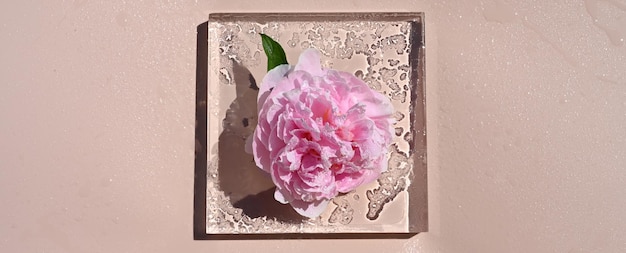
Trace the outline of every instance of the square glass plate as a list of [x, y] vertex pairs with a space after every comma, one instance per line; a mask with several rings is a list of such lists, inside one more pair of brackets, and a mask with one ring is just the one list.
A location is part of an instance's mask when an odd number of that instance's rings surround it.
[[[424, 26], [422, 13], [294, 13], [248, 14], [210, 14], [208, 23], [207, 126], [206, 235], [234, 234], [375, 233], [414, 233], [427, 231], [426, 143], [424, 83]], [[244, 151], [245, 140], [255, 129], [257, 117], [256, 99], [258, 92], [256, 88], [266, 73], [267, 64], [259, 33], [265, 33], [283, 45], [289, 62], [294, 64], [302, 51], [307, 48], [316, 48], [322, 53], [322, 66], [353, 73], [371, 87], [390, 98], [396, 110], [395, 134], [389, 156], [389, 168], [375, 182], [333, 199], [324, 213], [316, 219], [301, 218], [289, 205], [280, 204], [273, 198], [274, 186], [268, 175], [256, 167], [252, 156]]]

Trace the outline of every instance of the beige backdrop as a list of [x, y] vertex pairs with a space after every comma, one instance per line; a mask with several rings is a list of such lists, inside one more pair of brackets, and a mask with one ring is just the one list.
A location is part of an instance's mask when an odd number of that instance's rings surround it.
[[[2, 1], [0, 12], [0, 252], [626, 252], [626, 68], [626, 4], [625, 0], [545, 1], [391, 1], [247, 1]], [[195, 96], [196, 27], [207, 20], [208, 13], [234, 11], [357, 11], [422, 11], [426, 13], [426, 36], [429, 163], [430, 231], [409, 239], [361, 240], [316, 240], [194, 241], [192, 236]]]

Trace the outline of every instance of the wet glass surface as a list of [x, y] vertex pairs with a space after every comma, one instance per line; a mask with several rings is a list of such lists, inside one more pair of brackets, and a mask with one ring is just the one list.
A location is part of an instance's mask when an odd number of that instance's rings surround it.
[[[426, 141], [424, 91], [423, 17], [421, 13], [351, 13], [347, 14], [210, 14], [208, 27], [207, 141], [206, 234], [338, 233], [412, 233], [427, 230]], [[256, 167], [252, 156], [244, 152], [245, 139], [253, 132], [256, 125], [256, 111], [257, 84], [266, 73], [266, 60], [261, 44], [259, 33], [265, 33], [283, 45], [290, 63], [295, 63], [300, 52], [307, 48], [316, 48], [322, 53], [322, 66], [352, 73], [363, 80], [373, 89], [389, 97], [396, 110], [395, 136], [389, 151], [389, 169], [381, 175], [377, 181], [335, 198], [324, 213], [314, 220], [300, 217], [289, 205], [282, 205], [273, 199], [274, 186], [267, 174]]]

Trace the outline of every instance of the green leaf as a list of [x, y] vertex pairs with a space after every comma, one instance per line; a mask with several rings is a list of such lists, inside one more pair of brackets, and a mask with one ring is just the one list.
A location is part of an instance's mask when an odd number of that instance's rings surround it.
[[284, 64], [288, 64], [285, 53], [281, 45], [268, 36], [264, 34], [260, 34], [262, 38], [262, 42], [263, 48], [268, 59], [268, 65], [267, 70], [269, 71], [275, 67]]

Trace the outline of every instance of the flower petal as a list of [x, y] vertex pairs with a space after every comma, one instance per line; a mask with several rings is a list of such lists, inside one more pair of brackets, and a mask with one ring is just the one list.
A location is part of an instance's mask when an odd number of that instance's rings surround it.
[[331, 199], [341, 192], [349, 192], [364, 184], [376, 180], [387, 167], [388, 155], [386, 151], [391, 142], [393, 134], [393, 106], [387, 96], [370, 89], [368, 85], [350, 73], [321, 68], [320, 53], [313, 49], [307, 49], [301, 55], [299, 61], [295, 66], [282, 65], [269, 72], [261, 84], [258, 99], [258, 123], [253, 137], [246, 142], [246, 150], [250, 150], [248, 141], [252, 140], [252, 148], [257, 166], [269, 173], [276, 187], [274, 198], [279, 202], [284, 204], [288, 203], [301, 215], [312, 218], [316, 217], [323, 213]]
[[302, 52], [296, 65], [294, 71], [305, 71], [314, 76], [323, 76], [324, 72], [321, 67], [320, 54], [316, 49], [310, 48]]
[[330, 200], [325, 200], [310, 202], [305, 202], [301, 200], [297, 200], [293, 199], [290, 203], [294, 210], [300, 214], [301, 215], [309, 218], [313, 218], [317, 217], [323, 213], [326, 209], [328, 205], [329, 201]]
[[247, 137], [245, 142], [244, 151], [249, 154], [253, 154], [253, 144], [254, 134], [252, 134]]
[[275, 191], [274, 196], [275, 200], [283, 204], [285, 204], [289, 203], [289, 199], [287, 198], [286, 198], [285, 194], [284, 194], [277, 188]]
[[280, 82], [281, 82], [290, 70], [291, 66], [286, 64], [284, 64], [276, 67], [268, 72], [263, 79], [260, 86], [257, 101], [257, 108], [260, 110], [274, 87]]

